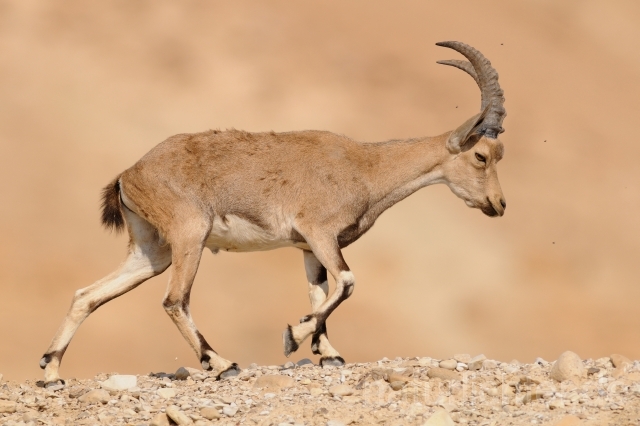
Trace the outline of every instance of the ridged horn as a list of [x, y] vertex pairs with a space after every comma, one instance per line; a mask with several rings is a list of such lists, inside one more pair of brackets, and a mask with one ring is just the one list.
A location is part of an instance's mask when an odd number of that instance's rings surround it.
[[498, 83], [498, 73], [491, 65], [490, 61], [476, 49], [464, 43], [453, 41], [435, 43], [439, 46], [447, 47], [457, 51], [466, 57], [469, 61], [452, 60], [438, 61], [441, 64], [453, 66], [466, 72], [472, 76], [478, 85], [481, 91], [481, 112], [487, 105], [491, 105], [482, 126], [480, 130], [486, 137], [497, 138], [498, 134], [503, 133], [502, 123], [506, 115], [506, 111], [503, 106], [504, 100], [504, 94]]

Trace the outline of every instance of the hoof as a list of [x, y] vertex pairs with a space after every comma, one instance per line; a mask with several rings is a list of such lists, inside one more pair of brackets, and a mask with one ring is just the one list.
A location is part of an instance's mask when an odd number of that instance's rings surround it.
[[327, 366], [337, 367], [341, 367], [345, 365], [345, 363], [344, 359], [340, 356], [334, 356], [336, 357], [331, 356], [333, 357], [322, 357], [320, 360], [320, 364], [322, 367]]
[[60, 390], [64, 388], [66, 384], [65, 381], [61, 379], [56, 379], [58, 380], [47, 382], [41, 381], [37, 381], [36, 384], [37, 387], [45, 388], [49, 390], [54, 391]]
[[240, 373], [241, 370], [236, 363], [233, 363], [229, 368], [220, 373], [217, 377], [218, 380], [222, 380], [236, 376]]
[[287, 328], [283, 333], [284, 356], [289, 357], [291, 353], [292, 353], [298, 350], [299, 346], [295, 341], [292, 332], [292, 328], [289, 324]]

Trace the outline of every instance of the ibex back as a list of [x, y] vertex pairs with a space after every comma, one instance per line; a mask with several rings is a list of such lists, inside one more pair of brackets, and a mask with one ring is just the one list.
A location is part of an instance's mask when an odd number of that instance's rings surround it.
[[[438, 136], [364, 144], [330, 132], [308, 131], [284, 133], [249, 133], [235, 130], [176, 135], [161, 143], [107, 186], [103, 193], [103, 224], [119, 231], [126, 227], [130, 240], [128, 256], [116, 271], [90, 286], [76, 292], [70, 310], [40, 363], [45, 370], [45, 385], [59, 383], [59, 367], [63, 355], [78, 326], [101, 305], [129, 291], [174, 264], [163, 305], [205, 368], [220, 378], [237, 375], [239, 367], [218, 355], [196, 328], [189, 311], [190, 292], [203, 250], [252, 251], [295, 246], [303, 251], [312, 312], [283, 332], [284, 354], [288, 356], [309, 336], [313, 353], [318, 354], [322, 365], [344, 365], [344, 360], [328, 341], [326, 319], [353, 292], [355, 280], [340, 251], [371, 228], [381, 213], [420, 188], [437, 183], [445, 184], [470, 207], [479, 208], [488, 216], [502, 216], [506, 206], [497, 176], [497, 162], [503, 157], [503, 145], [497, 138], [505, 115], [503, 94], [498, 84], [498, 76], [488, 60], [474, 48], [459, 42], [437, 43], [461, 52], [470, 62], [456, 60], [440, 62], [464, 70], [476, 80], [482, 92], [481, 111], [455, 130]], [[336, 288], [329, 294], [327, 271], [335, 278]]]

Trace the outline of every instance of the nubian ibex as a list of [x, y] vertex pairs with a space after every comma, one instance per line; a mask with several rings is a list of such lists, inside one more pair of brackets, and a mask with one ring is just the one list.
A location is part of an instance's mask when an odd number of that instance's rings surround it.
[[[477, 208], [489, 216], [503, 216], [506, 205], [497, 176], [497, 164], [503, 157], [503, 145], [498, 139], [505, 114], [503, 92], [498, 83], [498, 74], [479, 51], [463, 43], [450, 41], [436, 44], [459, 51], [469, 61], [453, 60], [438, 62], [462, 69], [473, 77], [481, 91], [481, 111], [456, 129], [439, 136], [371, 143], [360, 143], [341, 135], [323, 131], [300, 131], [285, 133], [251, 133], [234, 130], [175, 135], [156, 146], [131, 167], [119, 175], [103, 190], [102, 224], [117, 231], [127, 229], [130, 240], [127, 258], [116, 271], [86, 288], [76, 291], [69, 311], [39, 364], [45, 371], [45, 385], [58, 384], [61, 359], [79, 325], [101, 305], [131, 290], [174, 264], [162, 305], [195, 352], [204, 370], [211, 370], [218, 379], [238, 374], [240, 367], [216, 353], [198, 330], [192, 319], [189, 306], [190, 294], [203, 249], [242, 252], [294, 247], [302, 250], [312, 311], [283, 332], [284, 352], [287, 357], [309, 336], [313, 353], [320, 355], [320, 365], [341, 365], [345, 362], [327, 338], [326, 318], [354, 291], [354, 276], [342, 256], [341, 249], [351, 244], [369, 230], [384, 211], [422, 187], [434, 184], [445, 184], [470, 207]], [[335, 278], [335, 289], [329, 294], [327, 271]]]

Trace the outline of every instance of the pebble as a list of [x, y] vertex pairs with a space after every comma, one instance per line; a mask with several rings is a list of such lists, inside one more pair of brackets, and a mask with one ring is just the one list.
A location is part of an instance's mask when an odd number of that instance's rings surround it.
[[0, 413], [9, 413], [7, 414], [15, 413], [17, 408], [17, 403], [13, 401], [1, 400], [0, 401]]
[[443, 380], [461, 380], [460, 374], [454, 371], [447, 369], [437, 367], [433, 367], [427, 372], [428, 378], [439, 378]]
[[395, 391], [398, 391], [405, 387], [406, 383], [407, 382], [401, 381], [394, 381], [390, 383], [390, 387]]
[[295, 380], [291, 377], [283, 375], [263, 375], [265, 376], [258, 377], [255, 382], [254, 387], [259, 388], [270, 388], [283, 389], [293, 387], [295, 384]]
[[172, 388], [159, 388], [156, 393], [161, 397], [165, 399], [169, 399], [175, 397], [177, 393], [176, 389]]
[[492, 370], [497, 368], [499, 363], [497, 361], [488, 359], [483, 362], [483, 368], [486, 370]]
[[109, 392], [103, 389], [94, 389], [84, 394], [77, 399], [81, 402], [90, 404], [99, 403], [106, 404], [111, 399]]
[[237, 413], [238, 409], [237, 407], [236, 407], [227, 406], [223, 407], [223, 414], [229, 417], [232, 417]]
[[468, 354], [455, 354], [453, 357], [453, 359], [460, 363], [463, 363], [468, 364], [471, 360], [472, 359], [470, 355]]
[[612, 373], [612, 377], [616, 379], [621, 377], [625, 375], [628, 370], [632, 366], [632, 362], [627, 358], [621, 355], [617, 354], [612, 354], [610, 357], [612, 363], [615, 369]]
[[105, 381], [101, 382], [101, 387], [108, 391], [119, 391], [128, 390], [137, 386], [137, 380], [136, 376], [132, 375], [112, 375]]
[[422, 426], [456, 426], [453, 420], [447, 412], [447, 411], [443, 409], [439, 409], [432, 415], [429, 418]]
[[175, 380], [185, 380], [192, 375], [190, 373], [186, 368], [183, 367], [180, 367], [174, 374], [174, 375]]
[[617, 354], [612, 354], [610, 357], [612, 363], [614, 367], [619, 368], [623, 366], [631, 366], [632, 364], [631, 360], [630, 360], [624, 356]]
[[562, 382], [566, 380], [571, 380], [578, 383], [586, 373], [582, 361], [578, 355], [571, 351], [567, 351], [560, 355], [560, 356], [551, 369], [549, 377], [559, 382]]
[[504, 363], [500, 365], [500, 366], [503, 371], [508, 374], [514, 374], [520, 371], [520, 366], [512, 363], [508, 364]]
[[333, 396], [342, 396], [340, 397], [352, 395], [354, 391], [352, 387], [347, 385], [338, 385], [334, 386], [329, 389], [329, 393]]
[[194, 421], [176, 406], [173, 405], [166, 408], [166, 415], [178, 425], [180, 426], [187, 425], [192, 425]]
[[469, 370], [471, 371], [475, 371], [479, 370], [483, 367], [484, 363], [486, 360], [486, 356], [482, 354], [480, 354], [470, 360], [467, 364]]
[[449, 370], [453, 370], [457, 367], [458, 363], [455, 359], [451, 359], [447, 360], [444, 360], [439, 363], [439, 367], [445, 369]]
[[40, 416], [40, 414], [38, 412], [30, 410], [29, 410], [25, 412], [22, 417], [23, 421], [28, 423], [28, 422], [37, 420]]
[[573, 415], [569, 415], [565, 416], [557, 423], [553, 426], [576, 426], [580, 425], [581, 421], [582, 420], [578, 417]]
[[307, 358], [303, 358], [296, 363], [297, 366], [312, 366], [315, 364], [311, 360]]
[[521, 401], [525, 404], [541, 399], [545, 398], [544, 397], [545, 392], [541, 390], [537, 389], [535, 389], [526, 393]]
[[0, 383], [2, 383], [3, 379], [3, 374], [0, 374]]
[[551, 410], [563, 408], [565, 407], [563, 400], [559, 399], [554, 399], [549, 402], [549, 407]]
[[283, 369], [288, 370], [286, 369], [291, 369], [295, 368], [296, 364], [292, 363], [294, 362], [288, 361], [290, 362], [286, 362], [283, 366]]
[[164, 413], [159, 413], [153, 418], [149, 424], [149, 426], [170, 426], [170, 422], [168, 416]]
[[209, 420], [212, 420], [219, 419], [221, 416], [217, 409], [213, 407], [202, 407], [200, 411], [200, 415], [205, 418]]

